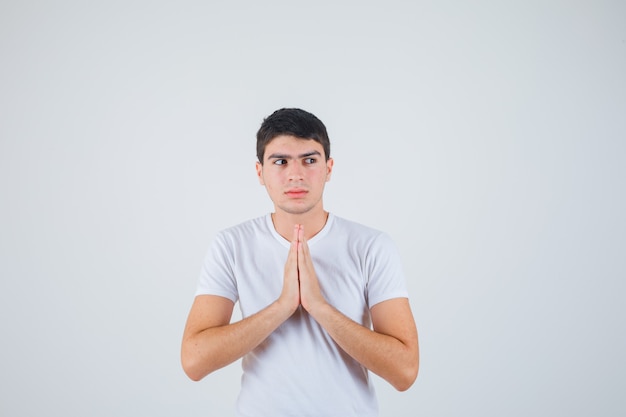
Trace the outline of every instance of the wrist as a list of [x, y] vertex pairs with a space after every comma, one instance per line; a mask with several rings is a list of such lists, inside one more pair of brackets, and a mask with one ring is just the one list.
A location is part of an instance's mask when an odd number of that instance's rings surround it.
[[317, 320], [320, 316], [321, 317], [334, 308], [323, 298], [312, 303], [309, 303], [305, 306], [304, 304], [303, 306], [307, 312]]
[[295, 304], [289, 300], [288, 300], [283, 297], [280, 297], [272, 304], [277, 311], [277, 313], [285, 317], [286, 320], [289, 317], [295, 312], [298, 307], [298, 304]]

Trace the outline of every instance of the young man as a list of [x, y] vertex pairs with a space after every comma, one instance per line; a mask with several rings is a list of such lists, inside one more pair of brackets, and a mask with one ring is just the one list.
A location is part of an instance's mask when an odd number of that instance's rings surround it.
[[[299, 109], [281, 109], [266, 118], [257, 134], [257, 174], [274, 204], [274, 212], [220, 232], [209, 249], [201, 274], [195, 299], [189, 315], [182, 342], [182, 365], [188, 376], [195, 381], [243, 357], [243, 375], [237, 409], [238, 416], [343, 416], [377, 416], [377, 404], [368, 370], [377, 374], [401, 391], [409, 388], [416, 378], [419, 364], [418, 340], [398, 254], [388, 235], [327, 213], [323, 206], [323, 190], [332, 173], [333, 164], [326, 127], [314, 115]], [[243, 319], [230, 324], [233, 307], [238, 300]]]

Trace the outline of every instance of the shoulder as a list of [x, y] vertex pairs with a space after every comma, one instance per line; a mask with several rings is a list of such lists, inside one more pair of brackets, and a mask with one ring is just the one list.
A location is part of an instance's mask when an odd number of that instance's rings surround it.
[[216, 240], [226, 242], [234, 242], [248, 241], [251, 239], [256, 239], [260, 237], [272, 235], [268, 225], [268, 214], [252, 219], [251, 219], [230, 227], [223, 229], [217, 233]]
[[379, 230], [354, 221], [333, 215], [333, 223], [332, 227], [334, 232], [349, 236], [354, 239], [355, 238], [366, 240], [376, 239], [386, 235], [385, 233]]
[[381, 283], [400, 282], [404, 279], [402, 274], [400, 254], [397, 246], [388, 233], [359, 223], [341, 218], [335, 217], [333, 225], [333, 241], [347, 249], [351, 257], [359, 260], [359, 264], [365, 274], [369, 287], [378, 290], [386, 288], [387, 283], [380, 287]]
[[337, 216], [333, 216], [333, 222], [332, 229], [336, 237], [343, 236], [349, 241], [351, 245], [355, 245], [364, 250], [376, 248], [394, 248], [395, 245], [391, 237], [385, 232], [360, 223]]

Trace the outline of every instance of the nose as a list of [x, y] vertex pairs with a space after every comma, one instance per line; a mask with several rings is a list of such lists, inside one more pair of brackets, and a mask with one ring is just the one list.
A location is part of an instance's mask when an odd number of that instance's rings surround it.
[[296, 180], [301, 180], [303, 177], [303, 168], [299, 163], [295, 162], [294, 163], [290, 163], [288, 169], [288, 179], [291, 181]]

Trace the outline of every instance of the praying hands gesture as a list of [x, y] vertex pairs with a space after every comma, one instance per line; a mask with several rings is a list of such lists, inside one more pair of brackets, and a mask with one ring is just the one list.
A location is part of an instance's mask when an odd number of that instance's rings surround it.
[[321, 291], [302, 225], [294, 225], [291, 244], [285, 265], [282, 290], [278, 299], [264, 309], [235, 323], [230, 323], [234, 302], [220, 296], [206, 295], [196, 297], [185, 330], [182, 353], [183, 366], [190, 378], [197, 380], [245, 355], [257, 346], [294, 313], [300, 304], [345, 352], [371, 371], [385, 379], [400, 391], [408, 389], [416, 378], [419, 362], [417, 333], [408, 300], [404, 298], [389, 299], [370, 307], [373, 330], [350, 319], [327, 302]]
[[287, 259], [285, 266], [283, 290], [280, 297], [285, 305], [289, 306], [291, 312], [295, 311], [300, 305], [311, 314], [315, 308], [327, 304], [322, 294], [304, 233], [304, 227], [301, 225], [294, 225], [293, 236]]

